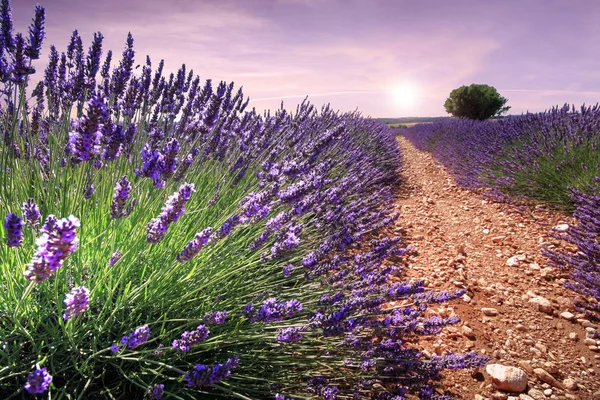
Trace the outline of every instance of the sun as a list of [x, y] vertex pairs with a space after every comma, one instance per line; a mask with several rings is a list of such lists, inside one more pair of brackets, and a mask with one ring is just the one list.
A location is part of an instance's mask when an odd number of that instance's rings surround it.
[[397, 85], [393, 87], [392, 94], [395, 102], [397, 106], [404, 107], [409, 107], [413, 106], [417, 103], [418, 97], [418, 90], [415, 84], [411, 83], [403, 83]]

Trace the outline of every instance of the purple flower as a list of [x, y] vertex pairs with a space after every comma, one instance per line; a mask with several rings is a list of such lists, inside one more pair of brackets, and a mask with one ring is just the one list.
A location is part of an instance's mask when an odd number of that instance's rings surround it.
[[211, 367], [203, 364], [197, 364], [193, 370], [185, 374], [184, 378], [187, 387], [196, 387], [205, 388], [219, 382], [228, 377], [231, 373], [231, 371], [239, 366], [239, 357], [234, 357], [226, 360], [223, 364], [219, 363]]
[[286, 343], [299, 341], [299, 340], [303, 339], [302, 333], [306, 331], [308, 327], [301, 326], [303, 327], [297, 327], [281, 328], [278, 332], [277, 340], [281, 342], [286, 342]]
[[122, 258], [122, 254], [118, 248], [111, 256], [108, 262], [109, 266], [113, 266]]
[[208, 337], [210, 332], [205, 325], [199, 325], [195, 330], [191, 331], [186, 331], [182, 334], [180, 339], [177, 339], [172, 342], [172, 347], [177, 350], [184, 352], [189, 351], [192, 346], [203, 341]]
[[128, 336], [123, 336], [121, 342], [123, 345], [127, 345], [129, 349], [135, 348], [145, 343], [149, 340], [150, 336], [150, 329], [147, 324], [137, 328]]
[[126, 176], [122, 176], [117, 182], [115, 186], [114, 191], [113, 200], [111, 204], [111, 214], [112, 218], [116, 219], [124, 217], [128, 215], [132, 210], [126, 210], [125, 206], [130, 194], [131, 189], [131, 185]]
[[157, 243], [163, 238], [170, 224], [177, 221], [185, 211], [185, 205], [191, 196], [192, 192], [195, 192], [193, 184], [184, 183], [180, 187], [178, 191], [174, 193], [169, 197], [158, 218], [152, 219], [150, 223], [147, 224], [147, 240], [151, 243]]
[[283, 268], [283, 274], [286, 278], [287, 277], [291, 276], [291, 272], [294, 268], [293, 264], [289, 264], [288, 262]]
[[41, 214], [38, 206], [35, 202], [33, 198], [29, 198], [26, 202], [23, 203], [22, 210], [24, 214], [26, 219], [30, 226], [36, 228], [39, 223], [41, 218]]
[[77, 163], [83, 161], [91, 160], [94, 156], [100, 152], [100, 148], [101, 132], [104, 124], [108, 118], [108, 113], [106, 104], [104, 98], [97, 96], [91, 99], [88, 103], [88, 110], [87, 115], [83, 116], [76, 124], [76, 130], [69, 133], [69, 143], [73, 161]]
[[223, 324], [225, 321], [228, 315], [227, 311], [214, 311], [216, 312], [209, 313], [205, 315], [203, 319], [206, 324]]
[[91, 183], [89, 183], [84, 189], [84, 198], [87, 199], [91, 198], [95, 191], [95, 188], [93, 184]]
[[268, 298], [263, 303], [259, 310], [255, 311], [253, 304], [249, 303], [244, 309], [245, 316], [252, 322], [261, 321], [267, 323], [276, 321], [280, 321], [286, 318], [291, 318], [300, 312], [303, 308], [301, 303], [294, 299], [278, 303], [277, 302], [276, 298]]
[[180, 149], [179, 142], [174, 138], [169, 138], [163, 149], [163, 156], [164, 154], [163, 162], [161, 166], [161, 172], [163, 177], [167, 179], [172, 176], [175, 172], [178, 163], [177, 156]]
[[22, 218], [13, 213], [8, 213], [5, 219], [4, 228], [6, 233], [7, 245], [9, 247], [21, 247], [23, 240], [23, 233], [22, 228], [24, 225]]
[[46, 220], [44, 225], [41, 230], [42, 234], [36, 241], [38, 247], [34, 255], [32, 260], [28, 265], [24, 275], [28, 280], [40, 283], [51, 276], [58, 268], [62, 267], [64, 260], [73, 252], [77, 250], [78, 241], [76, 234], [76, 230], [80, 225], [79, 220], [71, 214], [67, 219], [65, 218], [59, 220], [53, 215], [49, 215]]
[[66, 295], [64, 302], [66, 306], [66, 311], [62, 318], [66, 321], [74, 316], [82, 313], [89, 308], [89, 290], [83, 286], [72, 288], [70, 293]]
[[25, 82], [25, 77], [29, 75], [34, 73], [36, 71], [30, 65], [30, 61], [25, 54], [26, 49], [25, 40], [21, 33], [17, 33], [15, 37], [15, 47], [14, 62], [12, 66], [12, 75], [10, 79], [13, 82], [17, 84], [21, 84]]
[[149, 143], [146, 143], [143, 147], [141, 154], [143, 164], [141, 169], [136, 169], [135, 171], [136, 175], [147, 177], [153, 179], [155, 187], [160, 188], [164, 187], [164, 182], [161, 178], [161, 174], [164, 163], [164, 155], [157, 149], [153, 149]]
[[181, 253], [177, 255], [177, 261], [181, 262], [181, 263], [189, 260], [199, 253], [204, 246], [209, 242], [213, 229], [209, 227], [196, 234], [194, 240], [189, 241]]
[[118, 352], [119, 350], [119, 346], [115, 343], [113, 343], [110, 348], [111, 353], [113, 353], [113, 354]]
[[32, 394], [39, 394], [43, 393], [48, 390], [49, 385], [52, 381], [53, 377], [48, 373], [46, 367], [42, 368], [36, 367], [36, 369], [29, 374], [27, 378], [27, 382], [24, 387], [26, 391]]
[[153, 386], [148, 393], [148, 396], [150, 400], [161, 400], [164, 394], [164, 384], [154, 384]]
[[29, 28], [29, 36], [28, 43], [27, 47], [24, 54], [32, 60], [39, 59], [42, 43], [45, 36], [45, 31], [44, 27], [45, 19], [45, 9], [38, 5], [35, 8], [35, 15], [32, 23]]

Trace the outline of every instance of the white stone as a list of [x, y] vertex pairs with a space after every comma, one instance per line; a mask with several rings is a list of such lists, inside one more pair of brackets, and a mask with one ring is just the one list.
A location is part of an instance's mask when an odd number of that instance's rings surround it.
[[569, 230], [569, 225], [567, 224], [561, 224], [554, 226], [552, 229], [558, 232], [565, 232]]
[[536, 308], [540, 311], [548, 314], [552, 314], [553, 308], [552, 303], [547, 299], [541, 296], [537, 296], [535, 297], [530, 299], [529, 302], [530, 304], [534, 304]]
[[527, 385], [527, 375], [522, 369], [514, 367], [501, 365], [502, 364], [488, 364], [486, 367], [486, 371], [490, 376], [491, 381], [494, 387], [501, 390], [512, 392], [520, 392], [524, 391]]
[[518, 258], [518, 256], [513, 256], [508, 259], [507, 258], [506, 264], [507, 266], [512, 267], [518, 266], [520, 262]]
[[570, 312], [567, 311], [560, 313], [560, 317], [565, 319], [569, 321], [571, 321], [575, 319], [575, 315]]
[[495, 316], [499, 313], [498, 312], [495, 308], [482, 308], [481, 310], [484, 315], [489, 316]]

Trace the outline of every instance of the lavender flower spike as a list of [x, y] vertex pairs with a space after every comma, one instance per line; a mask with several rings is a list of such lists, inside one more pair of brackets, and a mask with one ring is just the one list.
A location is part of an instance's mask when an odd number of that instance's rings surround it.
[[145, 343], [149, 340], [150, 336], [150, 329], [147, 324], [137, 328], [128, 336], [123, 336], [121, 342], [123, 345], [127, 345], [131, 349], [137, 347]]
[[89, 290], [83, 286], [72, 288], [70, 293], [66, 295], [64, 302], [66, 306], [66, 311], [62, 318], [66, 321], [76, 315], [81, 314], [89, 308]]
[[184, 183], [180, 187], [178, 191], [174, 193], [169, 197], [158, 218], [153, 218], [147, 226], [147, 240], [151, 243], [157, 243], [163, 238], [170, 224], [177, 221], [185, 211], [185, 205], [195, 190], [193, 184]]
[[46, 368], [42, 368], [36, 367], [36, 369], [29, 374], [27, 378], [27, 382], [24, 387], [26, 391], [32, 394], [39, 394], [43, 393], [48, 390], [49, 385], [52, 381], [53, 377], [48, 373]]
[[148, 391], [148, 396], [150, 400], [159, 400], [163, 398], [164, 392], [164, 384], [154, 384], [152, 388]]
[[26, 202], [23, 203], [22, 210], [24, 214], [27, 221], [31, 227], [36, 228], [39, 223], [41, 218], [41, 214], [38, 206], [35, 202], [33, 198], [29, 198]]
[[110, 266], [114, 266], [122, 257], [122, 254], [120, 250], [118, 248], [111, 256], [108, 262], [109, 267]]
[[111, 214], [112, 218], [116, 219], [127, 216], [129, 213], [129, 211], [125, 209], [126, 202], [130, 195], [131, 185], [126, 176], [124, 176], [118, 180], [115, 186], [114, 191], [113, 200], [111, 204]]
[[41, 230], [42, 234], [36, 241], [38, 247], [24, 274], [27, 279], [39, 283], [50, 277], [58, 268], [62, 267], [64, 260], [73, 252], [77, 250], [78, 241], [76, 234], [76, 230], [80, 225], [79, 220], [71, 214], [67, 219], [65, 218], [59, 220], [53, 215], [49, 215], [46, 220], [44, 225]]
[[12, 213], [6, 215], [5, 221], [4, 228], [6, 232], [7, 244], [8, 247], [20, 247], [23, 241], [23, 235], [22, 228], [24, 223], [20, 217]]
[[219, 363], [211, 367], [203, 364], [196, 364], [195, 368], [184, 376], [184, 379], [187, 387], [208, 387], [225, 379], [231, 374], [231, 371], [239, 366], [239, 357], [234, 357], [226, 360], [223, 364]]
[[193, 345], [201, 342], [205, 340], [209, 336], [210, 332], [205, 325], [199, 325], [195, 330], [191, 331], [186, 331], [182, 334], [180, 339], [177, 339], [172, 342], [172, 347], [177, 350], [184, 352], [189, 351]]
[[88, 105], [88, 110], [87, 115], [83, 116], [77, 123], [77, 130], [69, 133], [69, 143], [74, 162], [79, 162], [93, 159], [94, 156], [100, 152], [100, 141], [102, 136], [101, 132], [104, 124], [108, 117], [107, 106], [103, 98], [98, 96], [91, 99]]
[[195, 239], [188, 242], [188, 243], [185, 247], [180, 254], [177, 255], [177, 261], [181, 263], [189, 260], [199, 253], [204, 246], [209, 242], [213, 229], [208, 227], [195, 235]]

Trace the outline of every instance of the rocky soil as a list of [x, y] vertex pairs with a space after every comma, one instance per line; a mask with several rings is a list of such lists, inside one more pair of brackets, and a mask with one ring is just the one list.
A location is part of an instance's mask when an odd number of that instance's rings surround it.
[[567, 229], [572, 220], [566, 215], [549, 211], [540, 206], [523, 209], [487, 201], [480, 194], [458, 187], [446, 170], [427, 153], [418, 151], [403, 137], [398, 138], [404, 157], [402, 172], [406, 180], [397, 208], [401, 212], [394, 231], [402, 234], [416, 250], [407, 260], [406, 273], [409, 278], [426, 279], [428, 287], [437, 290], [452, 290], [463, 288], [466, 292], [462, 299], [442, 306], [433, 306], [431, 312], [444, 317], [458, 314], [463, 322], [446, 328], [442, 334], [423, 339], [419, 344], [425, 352], [440, 354], [476, 350], [493, 358], [487, 367], [477, 371], [449, 371], [444, 381], [444, 387], [459, 399], [600, 399], [600, 342], [592, 338], [599, 327], [573, 308], [573, 301], [579, 296], [561, 286], [566, 275], [546, 265], [548, 261], [539, 253], [543, 247], [562, 245], [547, 234], [553, 230]]

